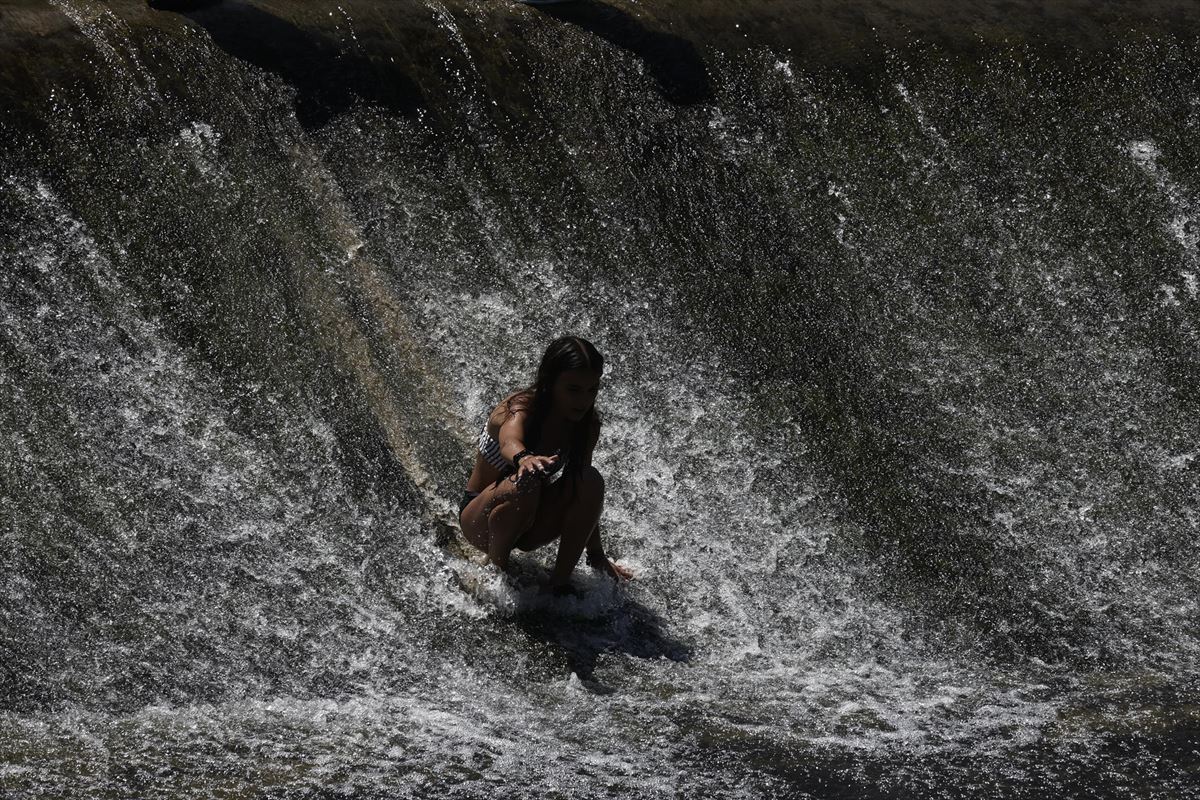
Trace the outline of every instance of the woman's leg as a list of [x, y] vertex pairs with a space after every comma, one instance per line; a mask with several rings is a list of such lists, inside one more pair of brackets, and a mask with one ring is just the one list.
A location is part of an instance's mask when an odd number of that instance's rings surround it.
[[541, 480], [529, 474], [518, 485], [507, 476], [488, 486], [466, 506], [459, 519], [464, 535], [471, 544], [488, 554], [490, 560], [503, 570], [508, 569], [508, 555], [518, 538], [533, 525], [540, 504]]
[[555, 565], [551, 573], [550, 586], [562, 586], [566, 584], [600, 518], [603, 503], [604, 483], [602, 475], [593, 466], [586, 466], [577, 478], [574, 496], [566, 485], [570, 478], [565, 476], [555, 486], [543, 490], [541, 503], [532, 526], [516, 542], [516, 546], [527, 552], [557, 539], [561, 539]]

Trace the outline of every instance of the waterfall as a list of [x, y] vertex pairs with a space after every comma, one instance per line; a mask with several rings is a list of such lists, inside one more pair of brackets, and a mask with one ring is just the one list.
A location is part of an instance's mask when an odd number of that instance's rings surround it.
[[[0, 794], [16, 797], [1181, 797], [1196, 773], [1200, 488], [1199, 73], [1194, 9], [1126, 31], [1097, 18], [1035, 38], [1036, 19], [980, 40], [963, 18], [868, 28], [825, 10], [800, 23], [788, 3], [583, 1], [538, 8], [496, 1], [125, 3], [0, 3], [0, 512]], [[443, 546], [485, 413], [507, 392], [529, 382], [545, 344], [567, 332], [589, 338], [606, 356], [596, 466], [605, 477], [605, 547], [637, 576], [619, 587], [579, 564], [580, 598], [535, 598]], [[549, 566], [555, 545], [515, 558]]]

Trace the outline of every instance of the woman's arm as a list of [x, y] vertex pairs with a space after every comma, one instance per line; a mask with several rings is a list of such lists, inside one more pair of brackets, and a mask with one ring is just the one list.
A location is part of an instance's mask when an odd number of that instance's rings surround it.
[[[606, 556], [601, 539], [600, 524], [599, 520], [586, 544], [586, 560], [590, 566], [615, 578], [632, 578], [632, 572], [616, 565]], [[600, 420], [596, 419], [584, 451], [583, 462], [585, 466], [591, 465], [594, 449], [599, 438]]]
[[633, 577], [633, 572], [612, 562], [604, 552], [600, 537], [600, 525], [598, 521], [586, 545], [586, 560], [591, 567], [615, 579], [629, 579]]
[[524, 443], [525, 433], [525, 422], [528, 417], [527, 412], [520, 410], [511, 413], [500, 426], [497, 435], [501, 456], [510, 462], [512, 457], [526, 448]]
[[[586, 558], [589, 564], [601, 570], [609, 563], [602, 545], [600, 534], [600, 524], [598, 522], [586, 544]], [[584, 466], [592, 465], [592, 459], [595, 447], [598, 441], [601, 424], [599, 418], [595, 416], [584, 450], [582, 462]]]
[[601, 540], [600, 524], [598, 521], [589, 539], [586, 544], [586, 557], [588, 564], [598, 569], [604, 569], [608, 563], [608, 559], [603, 547]]
[[[501, 456], [510, 463], [515, 455], [526, 449], [524, 442], [526, 435], [526, 422], [529, 416], [523, 409], [511, 413], [500, 426], [497, 436]], [[520, 466], [511, 476], [511, 480], [520, 483], [523, 477], [532, 473], [543, 473], [561, 458], [557, 455], [527, 455], [521, 459]]]

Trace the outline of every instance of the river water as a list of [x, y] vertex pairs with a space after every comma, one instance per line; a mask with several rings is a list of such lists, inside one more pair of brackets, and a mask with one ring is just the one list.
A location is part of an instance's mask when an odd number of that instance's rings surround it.
[[[481, 2], [406, 2], [388, 19], [375, 3], [312, 4], [304, 21], [280, 3], [223, 3], [182, 14], [136, 4], [57, 0], [0, 6], [0, 18], [29, 34], [4, 56], [0, 186], [0, 795], [25, 798], [760, 797], [813, 798], [1186, 798], [1200, 783], [1200, 627], [1197, 620], [1200, 451], [1200, 51], [1187, 36], [1136, 33], [1072, 52], [1003, 41], [966, 52], [886, 41], [856, 66], [823, 64], [764, 34], [783, 11], [746, 26], [763, 40], [691, 41], [648, 3], [582, 3], [550, 13]], [[545, 343], [566, 332], [590, 338], [608, 359], [598, 406], [606, 422], [594, 461], [607, 480], [602, 524], [608, 550], [637, 577], [619, 588], [579, 567], [583, 597], [548, 600], [514, 588], [442, 545], [484, 413], [505, 392], [529, 381]], [[691, 17], [738, 25], [727, 4], [707, 3]], [[554, 547], [521, 557], [532, 571], [552, 563]]]

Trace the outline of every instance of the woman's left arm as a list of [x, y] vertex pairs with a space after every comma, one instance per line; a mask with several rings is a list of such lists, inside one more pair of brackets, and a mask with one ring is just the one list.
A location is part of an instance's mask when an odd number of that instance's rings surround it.
[[[586, 544], [586, 558], [589, 564], [596, 568], [608, 562], [600, 538], [600, 525], [598, 521], [596, 526]], [[599, 418], [595, 417], [584, 449], [582, 461], [583, 466], [591, 466], [594, 450], [599, 437], [599, 432], [601, 425]]]
[[586, 545], [586, 560], [591, 567], [615, 579], [629, 579], [633, 577], [633, 572], [621, 566], [610, 560], [604, 551], [601, 543], [599, 522], [598, 521]]
[[[615, 578], [632, 578], [631, 572], [611, 562], [604, 551], [601, 539], [600, 524], [599, 520], [586, 544], [586, 560], [590, 566]], [[593, 426], [583, 457], [583, 466], [590, 466], [594, 449], [599, 437], [600, 422], [597, 417]]]

